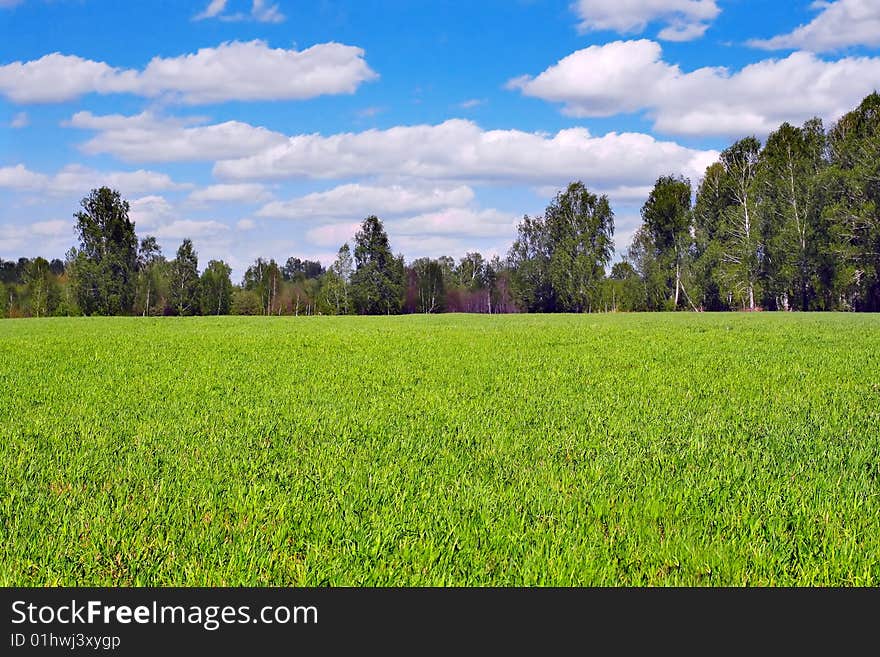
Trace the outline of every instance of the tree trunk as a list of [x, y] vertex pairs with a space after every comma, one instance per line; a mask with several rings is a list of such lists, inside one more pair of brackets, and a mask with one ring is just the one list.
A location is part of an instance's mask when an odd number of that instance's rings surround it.
[[680, 264], [677, 259], [676, 264], [676, 280], [674, 298], [674, 308], [677, 309], [679, 304], [679, 299], [680, 277]]

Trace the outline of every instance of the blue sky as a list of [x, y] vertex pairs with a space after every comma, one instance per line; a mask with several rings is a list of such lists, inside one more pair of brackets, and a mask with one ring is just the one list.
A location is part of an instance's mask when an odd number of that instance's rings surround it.
[[553, 0], [418, 1], [161, 0], [124, 3], [108, 0], [0, 0], [0, 257], [61, 257], [74, 242], [72, 214], [90, 188], [110, 184], [129, 199], [139, 235], [155, 234], [169, 257], [185, 236], [193, 239], [202, 264], [219, 257], [232, 264], [237, 277], [259, 255], [283, 260], [292, 255], [329, 261], [365, 215], [376, 214], [384, 219], [394, 248], [411, 259], [422, 256], [506, 253], [521, 215], [539, 213], [558, 189], [575, 179], [610, 197], [616, 214], [616, 247], [623, 253], [638, 222], [639, 207], [658, 174], [684, 174], [696, 184], [708, 163], [733, 139], [752, 134], [763, 137], [783, 121], [799, 123], [814, 115], [830, 123], [880, 85], [880, 0], [754, 2], [743, 0]]

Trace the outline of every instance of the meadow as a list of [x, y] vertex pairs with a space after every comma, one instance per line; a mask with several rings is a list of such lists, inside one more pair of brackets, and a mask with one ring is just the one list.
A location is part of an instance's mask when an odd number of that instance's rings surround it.
[[377, 585], [631, 585], [880, 586], [880, 316], [832, 314], [683, 314], [242, 318], [83, 318], [0, 321], [0, 585]]

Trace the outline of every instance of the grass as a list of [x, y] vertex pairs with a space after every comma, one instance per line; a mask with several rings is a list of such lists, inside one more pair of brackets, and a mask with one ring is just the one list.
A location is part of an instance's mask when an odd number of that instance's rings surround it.
[[391, 318], [140, 318], [13, 320], [0, 322], [0, 580], [1, 585], [654, 585], [880, 585], [880, 317], [861, 315], [680, 314], [579, 316], [415, 316]]

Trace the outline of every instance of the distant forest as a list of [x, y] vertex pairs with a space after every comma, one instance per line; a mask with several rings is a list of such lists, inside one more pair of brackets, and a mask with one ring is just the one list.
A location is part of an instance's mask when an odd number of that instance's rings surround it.
[[819, 118], [797, 127], [785, 123], [762, 144], [755, 136], [741, 139], [722, 152], [719, 161], [709, 166], [695, 194], [689, 180], [673, 173], [658, 179], [641, 210], [642, 222], [624, 259], [613, 264], [614, 213], [607, 197], [594, 195], [582, 182], [572, 183], [549, 204], [543, 215], [522, 217], [516, 239], [504, 259], [471, 252], [462, 257], [421, 258], [407, 263], [403, 255], [394, 255], [380, 218], [371, 215], [363, 221], [352, 245], [342, 244], [332, 265], [291, 257], [284, 263], [259, 258], [247, 269], [242, 280], [234, 285], [228, 263], [212, 259], [201, 271], [193, 242], [185, 238], [172, 259], [166, 258], [154, 236], [137, 237], [127, 204], [118, 191], [104, 187], [92, 190], [74, 216], [79, 243], [61, 261], [39, 257], [0, 262], [0, 314], [5, 317], [91, 315], [265, 315], [546, 312], [796, 310], [880, 311], [880, 96], [875, 92], [826, 131]]

